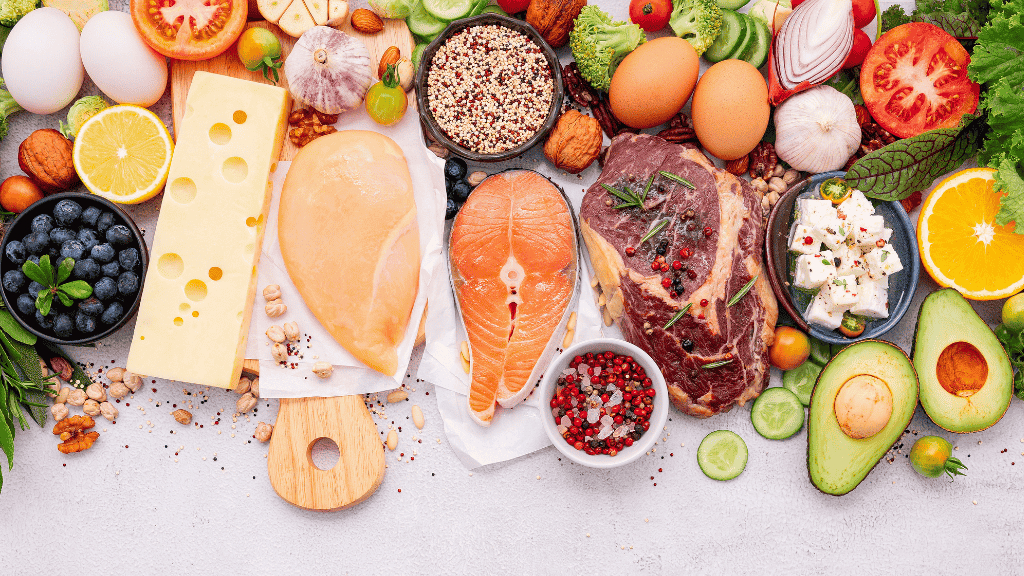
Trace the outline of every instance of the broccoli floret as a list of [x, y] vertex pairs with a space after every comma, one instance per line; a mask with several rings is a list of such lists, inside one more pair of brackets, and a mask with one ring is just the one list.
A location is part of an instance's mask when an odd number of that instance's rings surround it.
[[36, 8], [37, 4], [36, 0], [0, 0], [0, 25], [12, 27], [25, 15]]
[[911, 19], [904, 10], [901, 5], [894, 4], [881, 13], [881, 29], [883, 33], [903, 24], [909, 23]]
[[3, 89], [5, 85], [2, 78], [0, 81], [0, 140], [3, 140], [7, 135], [9, 128], [7, 119], [13, 113], [24, 110], [14, 99], [8, 91]]
[[573, 29], [570, 35], [570, 48], [580, 70], [580, 74], [596, 89], [605, 91], [609, 89], [611, 78], [617, 66], [627, 54], [647, 40], [639, 26], [623, 21], [612, 21], [609, 15], [594, 5], [586, 5], [575, 20]]
[[673, 11], [670, 18], [669, 24], [675, 35], [687, 40], [693, 47], [699, 56], [714, 42], [720, 32], [721, 24], [721, 10], [715, 0], [673, 0]]

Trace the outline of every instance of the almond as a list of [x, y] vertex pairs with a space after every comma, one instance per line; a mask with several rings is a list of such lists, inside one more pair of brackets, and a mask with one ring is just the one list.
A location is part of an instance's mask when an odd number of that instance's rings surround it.
[[400, 49], [396, 46], [390, 46], [382, 55], [378, 66], [377, 77], [381, 80], [386, 72], [386, 70], [388, 65], [397, 65], [397, 64], [401, 58]]
[[380, 32], [384, 29], [384, 24], [382, 20], [377, 14], [370, 10], [363, 8], [353, 11], [351, 18], [351, 26], [357, 31], [364, 34], [375, 34]]

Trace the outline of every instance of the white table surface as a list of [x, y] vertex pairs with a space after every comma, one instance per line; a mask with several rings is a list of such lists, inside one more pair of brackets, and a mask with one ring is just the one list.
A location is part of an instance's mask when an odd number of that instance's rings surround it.
[[[430, 385], [409, 377], [410, 401], [386, 407], [387, 417], [375, 419], [383, 434], [391, 424], [402, 427], [398, 451], [387, 453], [388, 470], [377, 493], [351, 510], [319, 514], [295, 508], [276, 496], [267, 478], [266, 446], [250, 438], [258, 421], [274, 422], [277, 400], [260, 400], [256, 413], [231, 425], [235, 393], [152, 380], [120, 406], [117, 425], [99, 419], [100, 438], [90, 451], [68, 457], [59, 453], [49, 427], [17, 433], [14, 471], [4, 470], [4, 488], [0, 500], [0, 575], [68, 574], [80, 575], [151, 574], [504, 574], [1009, 574], [1024, 571], [1020, 536], [1024, 530], [1024, 409], [1015, 399], [1001, 422], [989, 431], [960, 436], [940, 431], [919, 408], [893, 464], [883, 460], [858, 489], [841, 498], [820, 494], [807, 480], [805, 430], [785, 441], [768, 441], [755, 434], [746, 407], [703, 421], [673, 411], [655, 453], [619, 470], [594, 471], [560, 460], [554, 448], [471, 472], [462, 466], [447, 446]], [[721, 428], [733, 429], [746, 440], [750, 453], [745, 473], [723, 484], [706, 478], [696, 465], [695, 450], [705, 433]], [[905, 458], [916, 435], [941, 434], [953, 442], [970, 471], [954, 482], [918, 477]], [[23, 113], [13, 118], [9, 135], [0, 145], [0, 178], [15, 174], [17, 146], [34, 128], [56, 127], [63, 114], [43, 118]], [[71, 351], [93, 371], [123, 364], [134, 322], [97, 347]], [[923, 273], [919, 291], [905, 321], [888, 337], [908, 350], [919, 302], [936, 285]], [[159, 199], [128, 209], [151, 241]], [[203, 428], [181, 426], [169, 415], [175, 405], [189, 409]], [[417, 432], [408, 416], [412, 404], [420, 404], [426, 416], [426, 428]], [[552, 172], [536, 152], [516, 165]], [[990, 322], [997, 318], [1000, 302], [976, 306]], [[169, 122], [169, 100], [166, 96], [153, 110]], [[625, 2], [618, 0], [609, 9], [615, 17], [626, 18]], [[579, 183], [596, 178], [596, 166]], [[409, 372], [416, 374], [418, 350]]]

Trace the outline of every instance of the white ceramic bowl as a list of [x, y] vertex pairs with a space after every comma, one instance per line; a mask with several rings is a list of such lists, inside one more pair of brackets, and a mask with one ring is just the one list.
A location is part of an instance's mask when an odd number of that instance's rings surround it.
[[[575, 462], [589, 467], [606, 469], [625, 465], [637, 459], [652, 448], [667, 420], [669, 401], [666, 383], [661, 371], [651, 357], [638, 347], [622, 340], [610, 338], [600, 338], [579, 343], [567, 349], [553, 361], [546, 371], [537, 392], [542, 404], [542, 421], [545, 432], [556, 448], [567, 458]], [[606, 351], [631, 356], [641, 365], [652, 382], [652, 386], [655, 391], [654, 411], [650, 419], [650, 428], [632, 446], [623, 448], [616, 456], [601, 455], [590, 455], [567, 444], [565, 440], [559, 433], [549, 406], [559, 377], [568, 367], [574, 357], [588, 353]]]

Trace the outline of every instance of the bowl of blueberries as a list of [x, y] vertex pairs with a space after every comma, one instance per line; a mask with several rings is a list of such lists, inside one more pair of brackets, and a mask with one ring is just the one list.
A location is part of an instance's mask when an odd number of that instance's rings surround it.
[[40, 338], [61, 344], [80, 345], [98, 341], [117, 331], [137, 310], [148, 263], [148, 254], [141, 231], [123, 210], [104, 198], [86, 193], [69, 192], [50, 195], [32, 205], [18, 216], [7, 228], [0, 246], [0, 277], [2, 284], [0, 291], [5, 306], [20, 324]]

